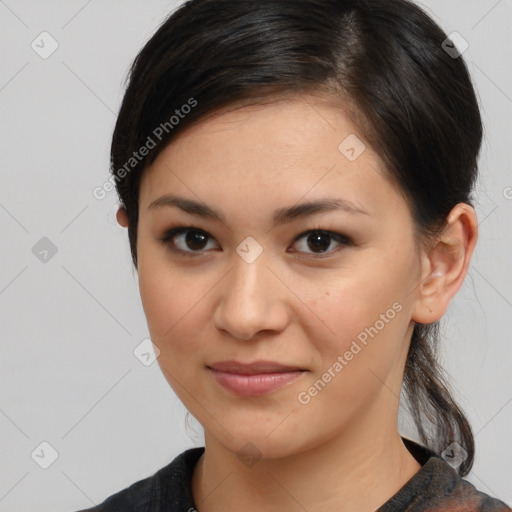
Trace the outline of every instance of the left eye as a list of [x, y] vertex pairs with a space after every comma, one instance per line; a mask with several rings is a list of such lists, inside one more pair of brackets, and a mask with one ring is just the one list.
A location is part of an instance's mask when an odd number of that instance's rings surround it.
[[[174, 251], [187, 256], [196, 256], [208, 249], [208, 242], [215, 240], [209, 234], [200, 229], [192, 227], [177, 227], [168, 231], [160, 240], [163, 244], [168, 246]], [[321, 257], [337, 250], [331, 248], [333, 243], [343, 246], [352, 245], [349, 238], [341, 234], [324, 230], [316, 229], [303, 232], [295, 238], [293, 243], [299, 245], [299, 250], [294, 252], [309, 252], [305, 249], [312, 249], [309, 253]]]
[[[347, 246], [351, 243], [348, 237], [338, 233], [322, 230], [310, 230], [298, 236], [295, 240], [295, 242], [300, 241], [304, 239], [306, 243], [302, 243], [302, 247], [306, 247], [313, 250], [313, 254], [323, 254], [335, 252], [335, 249], [328, 250], [333, 241], [339, 245], [343, 246]], [[308, 252], [306, 251], [301, 251], [299, 248], [299, 252]]]

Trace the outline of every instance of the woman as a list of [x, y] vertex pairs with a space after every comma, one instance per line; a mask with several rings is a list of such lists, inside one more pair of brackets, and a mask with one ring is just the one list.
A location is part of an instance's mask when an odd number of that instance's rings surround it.
[[[205, 447], [187, 450], [159, 472], [110, 497], [92, 511], [181, 511], [262, 510], [353, 511], [512, 510], [464, 480], [474, 461], [474, 441], [470, 425], [445, 386], [435, 355], [438, 322], [465, 279], [477, 238], [477, 219], [470, 200], [483, 130], [476, 97], [464, 61], [444, 32], [419, 8], [406, 0], [192, 0], [170, 15], [135, 59], [111, 144], [112, 177], [122, 203], [116, 218], [128, 231], [133, 260], [138, 272], [142, 302], [161, 370], [186, 407], [205, 429]], [[401, 437], [397, 425], [402, 387], [423, 445]]]

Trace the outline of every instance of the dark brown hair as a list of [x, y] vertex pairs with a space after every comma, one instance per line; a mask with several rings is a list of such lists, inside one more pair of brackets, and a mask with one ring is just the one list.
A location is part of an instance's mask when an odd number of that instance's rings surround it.
[[[139, 184], [142, 173], [178, 133], [221, 108], [247, 100], [325, 90], [343, 106], [349, 105], [357, 118], [359, 128], [366, 140], [385, 160], [388, 172], [409, 202], [420, 238], [438, 232], [453, 207], [460, 202], [471, 204], [470, 196], [477, 174], [477, 162], [482, 136], [482, 125], [478, 104], [467, 68], [461, 56], [450, 54], [442, 47], [447, 35], [422, 9], [406, 0], [192, 0], [186, 2], [167, 18], [138, 54], [130, 70], [129, 80], [113, 135], [111, 149], [111, 169], [119, 197], [127, 210], [131, 253], [136, 268]], [[450, 394], [436, 357], [438, 323], [415, 326], [405, 367], [404, 388], [418, 432], [425, 445], [439, 454], [455, 440], [469, 453], [458, 469], [462, 477], [470, 471], [474, 457], [474, 438], [467, 419]]]

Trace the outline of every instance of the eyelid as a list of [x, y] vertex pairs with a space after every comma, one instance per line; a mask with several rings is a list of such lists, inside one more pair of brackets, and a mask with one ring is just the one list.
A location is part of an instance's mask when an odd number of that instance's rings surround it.
[[[172, 246], [170, 242], [175, 236], [190, 231], [195, 231], [203, 234], [210, 240], [216, 240], [213, 236], [203, 229], [191, 224], [176, 224], [175, 226], [167, 230], [162, 237], [157, 238], [163, 244], [169, 246], [170, 250], [181, 255], [188, 256], [197, 257], [205, 254], [204, 250], [194, 251], [185, 251]], [[295, 244], [299, 240], [307, 235], [317, 232], [328, 235], [337, 242], [341, 246], [349, 246], [354, 244], [352, 239], [348, 236], [338, 232], [318, 227], [313, 227], [302, 232], [294, 237], [291, 244]], [[305, 253], [302, 251], [292, 251], [300, 254], [299, 258], [312, 259], [318, 259], [328, 257], [339, 250], [339, 247], [322, 253]]]
[[335, 231], [318, 227], [316, 228], [311, 228], [304, 231], [294, 238], [292, 244], [294, 244], [303, 237], [312, 233], [320, 233], [329, 235], [339, 246], [336, 248], [325, 252], [317, 253], [312, 252], [310, 253], [298, 251], [292, 251], [299, 254], [298, 258], [313, 260], [317, 260], [323, 258], [327, 258], [338, 252], [340, 248], [354, 245], [353, 240], [346, 235]]
[[158, 239], [161, 243], [165, 245], [172, 251], [179, 254], [187, 257], [191, 256], [193, 257], [197, 257], [205, 254], [204, 250], [200, 251], [185, 251], [177, 248], [173, 246], [171, 242], [173, 238], [180, 234], [185, 233], [189, 231], [194, 231], [199, 232], [205, 235], [210, 239], [215, 240], [214, 237], [204, 230], [196, 226], [189, 224], [176, 224], [175, 226], [169, 229], [164, 233], [162, 237], [158, 237]]
[[330, 235], [334, 238], [342, 239], [348, 243], [353, 243], [349, 236], [343, 234], [332, 230], [325, 229], [325, 228], [318, 227], [316, 228], [311, 228], [304, 231], [299, 234], [293, 239], [293, 243], [294, 243], [301, 238], [313, 232], [319, 232]]

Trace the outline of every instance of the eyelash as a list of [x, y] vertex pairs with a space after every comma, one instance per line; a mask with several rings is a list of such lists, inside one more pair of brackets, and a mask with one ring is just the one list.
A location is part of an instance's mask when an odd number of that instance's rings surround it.
[[[201, 255], [203, 250], [193, 251], [184, 251], [173, 246], [172, 239], [178, 235], [188, 232], [198, 232], [208, 237], [208, 241], [214, 238], [206, 232], [200, 228], [192, 225], [179, 224], [165, 232], [163, 236], [157, 239], [174, 252], [187, 257], [196, 257]], [[309, 234], [317, 233], [329, 236], [342, 247], [353, 246], [353, 241], [345, 235], [320, 228], [314, 228], [302, 232], [293, 239], [292, 244], [294, 244], [299, 240]], [[340, 249], [339, 247], [323, 253], [306, 253], [310, 256], [298, 256], [307, 259], [318, 259], [331, 256], [334, 252], [338, 252]]]

